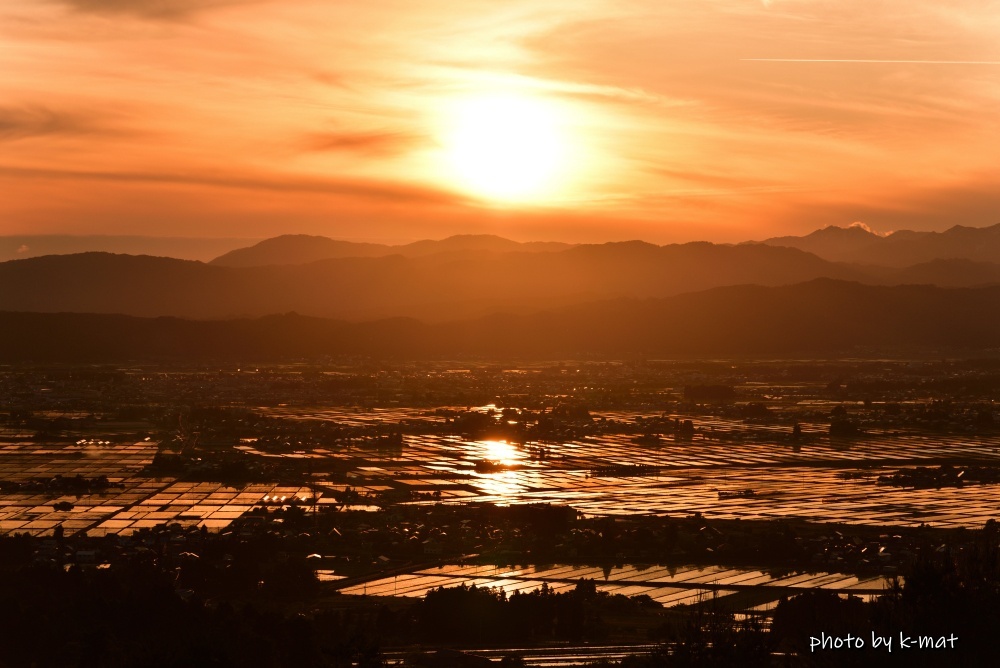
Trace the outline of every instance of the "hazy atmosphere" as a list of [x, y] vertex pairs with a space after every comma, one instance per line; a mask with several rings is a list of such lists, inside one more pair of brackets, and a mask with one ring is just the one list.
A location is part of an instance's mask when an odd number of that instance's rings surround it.
[[830, 668], [834, 666], [995, 667], [1000, 606], [1000, 0], [419, 0], [0, 0], [0, 668]]
[[459, 233], [492, 233], [518, 240], [593, 242], [639, 238], [654, 242], [760, 239], [860, 221], [880, 232], [994, 224], [1000, 199], [994, 148], [1000, 144], [1000, 4], [992, 1], [890, 0], [886, 1], [716, 0], [701, 2], [396, 2], [334, 3], [304, 0], [7, 0], [0, 8], [0, 222], [7, 235], [48, 234], [168, 236], [256, 239], [292, 232], [392, 244]]

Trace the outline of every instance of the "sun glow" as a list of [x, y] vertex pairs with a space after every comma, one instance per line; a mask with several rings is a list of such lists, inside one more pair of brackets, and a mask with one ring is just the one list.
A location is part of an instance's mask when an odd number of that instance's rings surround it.
[[455, 177], [469, 192], [488, 199], [513, 202], [541, 200], [555, 191], [567, 165], [567, 143], [563, 135], [557, 107], [541, 98], [510, 94], [466, 98], [454, 106], [445, 135], [445, 145], [449, 161]]
[[495, 462], [504, 466], [509, 466], [517, 463], [525, 456], [514, 445], [510, 444], [505, 441], [492, 440], [490, 441], [485, 441], [485, 456], [487, 460]]

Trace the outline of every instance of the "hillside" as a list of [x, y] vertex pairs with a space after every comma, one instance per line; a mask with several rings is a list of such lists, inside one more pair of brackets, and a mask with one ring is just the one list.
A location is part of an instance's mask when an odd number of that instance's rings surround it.
[[963, 259], [975, 261], [1000, 263], [1000, 223], [989, 227], [975, 228], [958, 225], [942, 232], [918, 232], [902, 230], [881, 237], [862, 226], [855, 225], [845, 228], [831, 226], [800, 237], [790, 236], [771, 238], [758, 243], [800, 249], [831, 261], [902, 267], [939, 260]]
[[182, 359], [275, 360], [332, 355], [361, 355], [402, 358], [451, 358], [463, 356], [537, 358], [650, 355], [672, 357], [691, 355], [806, 355], [959, 353], [996, 354], [1000, 340], [1000, 288], [946, 289], [927, 286], [878, 287], [825, 279], [784, 287], [733, 286], [663, 299], [606, 301], [527, 315], [499, 315], [441, 324], [428, 324], [409, 319], [391, 319], [353, 324], [292, 314], [226, 321], [197, 321], [168, 318], [147, 319], [113, 315], [77, 314], [0, 313], [0, 361], [98, 361], [152, 359]]
[[492, 235], [457, 235], [441, 240], [424, 240], [402, 245], [390, 245], [341, 241], [320, 236], [298, 235], [285, 235], [261, 241], [252, 246], [231, 251], [211, 261], [212, 265], [235, 267], [304, 264], [326, 259], [357, 257], [382, 257], [392, 255], [401, 255], [405, 257], [418, 257], [432, 254], [477, 251], [508, 252], [550, 252], [568, 249], [571, 245], [555, 242], [536, 242], [520, 243]]
[[823, 277], [864, 281], [867, 275], [855, 269], [827, 262], [800, 250], [759, 245], [730, 246], [696, 243], [661, 247], [641, 242], [574, 246], [566, 250], [545, 253], [472, 251], [433, 254], [410, 258], [399, 256], [328, 259], [307, 264], [255, 267], [228, 267], [162, 258], [95, 253], [46, 257], [0, 263], [0, 310], [19, 311], [116, 313], [146, 317], [165, 316], [204, 318], [252, 317], [295, 311], [305, 315], [359, 320], [401, 316], [444, 321], [502, 312], [525, 313], [541, 309], [611, 298], [660, 298], [706, 288], [737, 284], [782, 285]]

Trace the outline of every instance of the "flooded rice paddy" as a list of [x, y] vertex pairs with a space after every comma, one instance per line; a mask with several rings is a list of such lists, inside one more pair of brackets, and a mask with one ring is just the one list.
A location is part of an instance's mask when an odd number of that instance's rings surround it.
[[[298, 457], [365, 459], [357, 474], [361, 480], [435, 492], [435, 499], [423, 502], [565, 503], [588, 515], [650, 514], [684, 516], [697, 512], [720, 519], [759, 519], [796, 518], [848, 524], [915, 526], [924, 523], [941, 527], [977, 527], [993, 517], [1000, 502], [1000, 485], [985, 485], [920, 489], [879, 486], [876, 478], [903, 465], [926, 466], [952, 460], [1000, 464], [1000, 438], [878, 433], [848, 440], [830, 440], [825, 425], [803, 424], [803, 431], [814, 439], [796, 450], [782, 438], [789, 428], [754, 426], [754, 441], [740, 439], [748, 427], [741, 421], [713, 417], [675, 416], [692, 419], [701, 433], [692, 442], [676, 442], [666, 437], [657, 445], [638, 445], [630, 435], [602, 435], [578, 441], [520, 445], [496, 440], [470, 441], [454, 436], [405, 436], [404, 447], [394, 450], [313, 451], [297, 453]], [[358, 411], [339, 409], [318, 411], [281, 408], [273, 413], [305, 420], [331, 419], [359, 424], [399, 424], [425, 416], [413, 409]], [[603, 475], [600, 471], [615, 467], [642, 466], [658, 469], [651, 475]], [[635, 420], [636, 413], [606, 413], [595, 417], [623, 421]], [[498, 462], [502, 470], [487, 472], [476, 470], [477, 461]], [[843, 473], [859, 476], [845, 480]]]
[[535, 591], [544, 585], [556, 593], [572, 590], [580, 579], [593, 579], [598, 591], [629, 596], [647, 596], [664, 606], [688, 605], [712, 599], [725, 605], [727, 597], [740, 609], [749, 612], [770, 610], [781, 597], [811, 589], [820, 589], [869, 599], [883, 593], [890, 585], [889, 580], [881, 576], [866, 578], [843, 574], [791, 572], [774, 574], [759, 570], [729, 568], [721, 566], [619, 566], [612, 568], [566, 565], [508, 567], [488, 565], [446, 565], [342, 587], [342, 594], [423, 598], [427, 592], [440, 587], [471, 586], [501, 589], [508, 595]]
[[[877, 485], [877, 477], [906, 465], [933, 465], [948, 460], [1000, 465], [1000, 438], [878, 433], [839, 442], [825, 436], [825, 425], [802, 425], [810, 440], [794, 450], [785, 437], [789, 428], [752, 426], [753, 439], [744, 438], [749, 427], [741, 421], [713, 417], [675, 416], [693, 420], [699, 432], [691, 442], [676, 442], [669, 436], [654, 444], [636, 444], [630, 434], [610, 434], [560, 442], [515, 444], [497, 440], [473, 440], [451, 435], [404, 435], [402, 445], [376, 448], [337, 444], [278, 454], [257, 449], [254, 442], [239, 446], [249, 457], [290, 458], [336, 463], [341, 474], [334, 479], [317, 476], [310, 485], [253, 484], [235, 488], [212, 482], [188, 483], [141, 474], [157, 452], [156, 442], [116, 443], [92, 439], [66, 445], [0, 439], [0, 480], [14, 482], [61, 476], [107, 477], [113, 486], [96, 494], [56, 495], [49, 491], [5, 491], [0, 494], [0, 533], [21, 532], [44, 536], [61, 524], [66, 531], [86, 530], [90, 535], [125, 534], [166, 522], [221, 530], [259, 503], [292, 498], [343, 508], [332, 496], [349, 488], [360, 494], [356, 506], [374, 508], [375, 496], [388, 491], [409, 492], [409, 503], [567, 504], [588, 515], [650, 514], [683, 517], [696, 512], [715, 519], [801, 518], [818, 522], [895, 526], [977, 527], [994, 517], [1000, 502], [1000, 485], [913, 489]], [[263, 415], [361, 425], [377, 423], [392, 427], [445, 419], [417, 409], [296, 409], [285, 407], [258, 411]], [[636, 413], [611, 413], [595, 416], [625, 422], [636, 420]], [[54, 510], [54, 504], [72, 503], [72, 510]]]

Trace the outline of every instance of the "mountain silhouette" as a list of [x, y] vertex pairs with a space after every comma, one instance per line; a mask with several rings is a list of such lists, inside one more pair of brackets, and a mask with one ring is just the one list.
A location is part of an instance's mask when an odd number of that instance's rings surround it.
[[732, 286], [660, 299], [622, 299], [583, 304], [526, 315], [497, 315], [433, 325], [399, 317], [356, 324], [289, 313], [252, 319], [209, 321], [68, 313], [0, 313], [0, 361], [100, 361], [185, 359], [282, 360], [329, 355], [365, 355], [383, 358], [452, 359], [461, 356], [535, 358], [644, 355], [679, 357], [687, 355], [814, 355], [849, 354], [996, 353], [1000, 336], [1000, 287], [948, 289], [929, 286], [871, 286], [850, 282], [823, 279], [782, 287]]
[[131, 236], [127, 235], [70, 235], [51, 234], [47, 235], [0, 235], [0, 262], [56, 254], [76, 254], [86, 252], [108, 252], [138, 255], [147, 254], [208, 261], [222, 253], [240, 247], [257, 240], [244, 238]]
[[915, 265], [891, 272], [888, 276], [892, 282], [899, 284], [925, 284], [943, 287], [970, 287], [1000, 284], [1000, 263], [992, 262], [980, 262], [964, 259], [938, 259]]
[[1000, 263], [1000, 223], [989, 227], [976, 228], [957, 225], [943, 232], [917, 232], [905, 230], [881, 236], [860, 225], [853, 225], [846, 228], [831, 226], [800, 237], [790, 236], [771, 238], [758, 243], [774, 246], [797, 248], [831, 261], [902, 267], [939, 260], [961, 259]]
[[657, 298], [714, 287], [737, 284], [783, 285], [822, 277], [866, 281], [870, 277], [852, 267], [831, 263], [799, 250], [761, 245], [731, 246], [703, 243], [657, 246], [643, 241], [574, 246], [563, 251], [533, 252], [453, 251], [410, 257], [397, 255], [327, 259], [299, 265], [231, 267], [165, 258], [94, 253], [42, 257], [0, 263], [0, 310], [25, 311], [115, 313], [148, 317], [227, 318], [237, 316], [256, 316], [293, 311], [306, 315], [361, 320], [398, 316], [444, 321], [502, 312], [522, 313], [608, 298]]
[[211, 261], [212, 265], [238, 267], [301, 264], [327, 259], [357, 257], [380, 257], [397, 254], [407, 257], [416, 257], [438, 253], [468, 251], [523, 252], [542, 252], [564, 250], [571, 245], [555, 242], [533, 242], [521, 243], [492, 235], [457, 235], [441, 240], [426, 240], [395, 246], [334, 240], [326, 237], [305, 235], [285, 235], [261, 241], [253, 246], [231, 251]]

